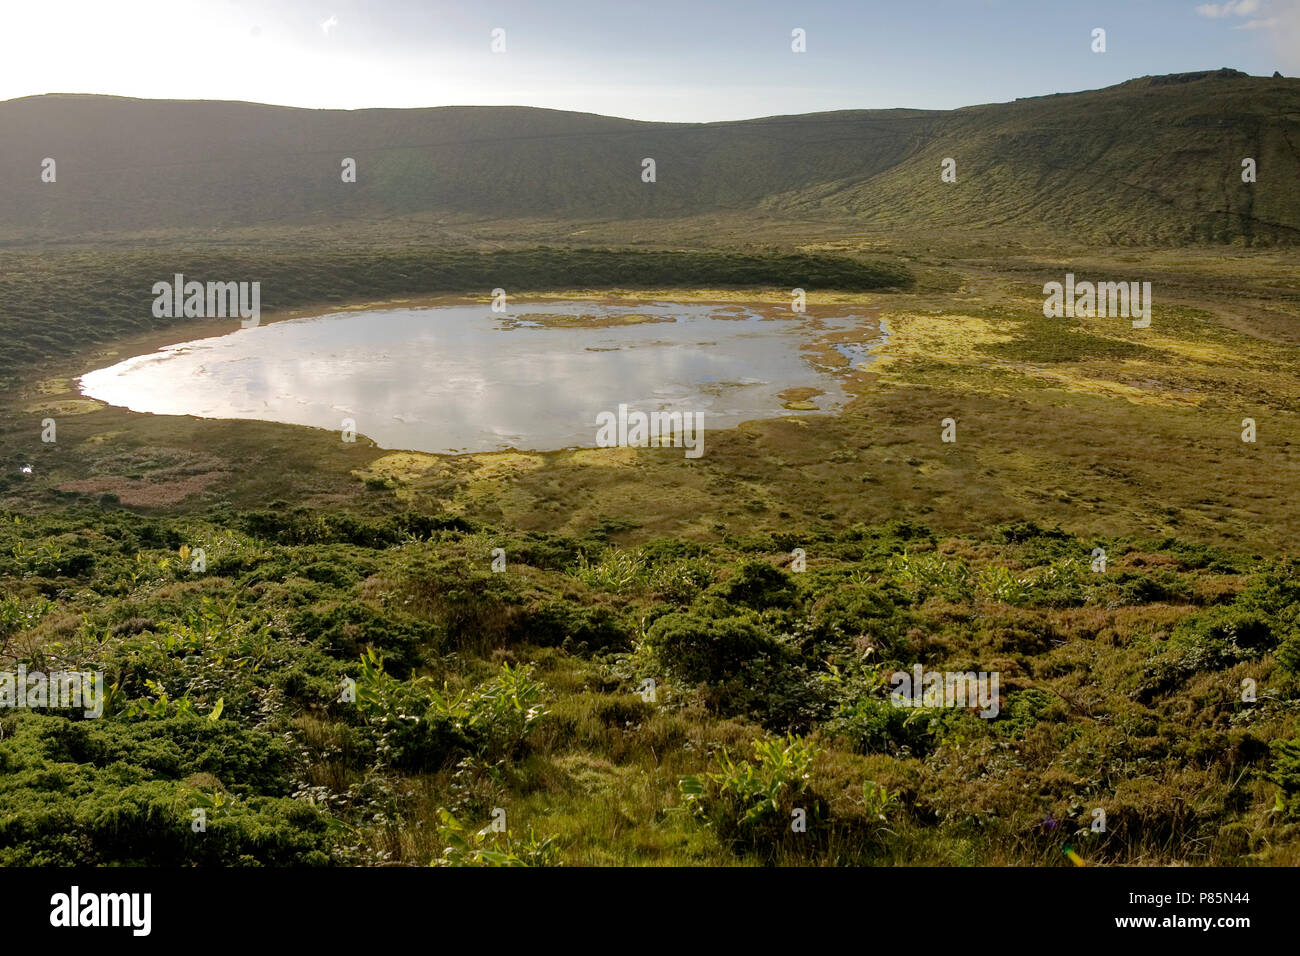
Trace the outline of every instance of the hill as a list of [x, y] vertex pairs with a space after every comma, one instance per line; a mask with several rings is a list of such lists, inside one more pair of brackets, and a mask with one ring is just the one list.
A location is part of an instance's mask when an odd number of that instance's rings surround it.
[[[231, 102], [156, 101], [85, 95], [50, 95], [0, 102], [0, 235], [8, 239], [94, 238], [174, 230], [200, 235], [231, 229], [388, 221], [410, 218], [601, 220], [675, 218], [719, 211], [896, 228], [1027, 227], [1107, 244], [1243, 241], [1292, 243], [1300, 238], [1300, 153], [1300, 80], [1219, 71], [1135, 80], [1106, 89], [945, 111], [895, 110], [848, 111], [707, 124], [654, 123], [523, 107], [448, 107], [406, 110], [311, 110]], [[940, 163], [947, 156], [957, 160], [957, 183], [940, 182]], [[357, 183], [342, 183], [341, 162], [347, 156], [358, 162]], [[1258, 161], [1258, 183], [1240, 182], [1244, 157]], [[41, 182], [41, 162], [48, 156], [57, 161], [57, 183]], [[656, 159], [656, 183], [642, 182], [642, 159]]]

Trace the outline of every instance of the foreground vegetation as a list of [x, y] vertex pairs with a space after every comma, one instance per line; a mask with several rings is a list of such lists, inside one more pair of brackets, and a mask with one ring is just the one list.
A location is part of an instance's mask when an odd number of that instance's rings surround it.
[[[1300, 807], [1300, 578], [1296, 564], [1179, 542], [1090, 539], [1020, 523], [979, 538], [945, 537], [906, 522], [817, 534], [730, 536], [710, 546], [659, 538], [632, 549], [610, 545], [608, 527], [579, 538], [481, 527], [453, 517], [408, 513], [366, 519], [276, 505], [258, 512], [152, 519], [111, 507], [0, 520], [0, 627], [7, 669], [103, 671], [108, 704], [100, 720], [50, 711], [8, 711], [0, 719], [0, 862], [11, 864], [129, 863], [314, 864], [1020, 863], [1066, 865], [1065, 845], [1091, 863], [1299, 863]], [[888, 701], [888, 673], [920, 663], [933, 670], [1000, 672], [1000, 712], [990, 720], [962, 708], [900, 709]], [[1110, 556], [1104, 573], [1090, 567], [1097, 546]], [[795, 809], [805, 811], [806, 832], [790, 829]], [[194, 832], [194, 810], [205, 810], [206, 830]]]

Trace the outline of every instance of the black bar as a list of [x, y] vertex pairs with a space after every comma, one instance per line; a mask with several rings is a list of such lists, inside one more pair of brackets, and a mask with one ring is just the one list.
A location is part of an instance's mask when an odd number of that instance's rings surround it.
[[[52, 937], [232, 946], [284, 942], [300, 945], [374, 944], [390, 931], [423, 929], [431, 946], [453, 927], [472, 931], [484, 942], [522, 936], [595, 941], [658, 939], [665, 945], [803, 933], [811, 949], [832, 939], [822, 933], [840, 928], [865, 944], [893, 939], [971, 940], [989, 932], [998, 940], [1084, 941], [1129, 937], [1182, 940], [1193, 934], [1227, 945], [1253, 932], [1282, 933], [1294, 924], [1296, 869], [1099, 868], [689, 869], [391, 869], [241, 870], [0, 870], [0, 884], [12, 939]], [[135, 936], [132, 927], [52, 927], [53, 898], [76, 887], [84, 907], [87, 894], [150, 893], [148, 936]], [[1248, 924], [1199, 926], [1204, 918], [1215, 921], [1246, 919]], [[1154, 926], [1118, 925], [1130, 918], [1154, 918]]]

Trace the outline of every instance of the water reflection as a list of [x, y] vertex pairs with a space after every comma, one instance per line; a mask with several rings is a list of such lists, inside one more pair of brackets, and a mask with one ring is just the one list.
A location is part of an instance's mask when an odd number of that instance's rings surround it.
[[623, 403], [640, 410], [704, 411], [708, 429], [727, 428], [745, 420], [787, 414], [778, 393], [795, 386], [822, 389], [816, 407], [828, 412], [846, 400], [841, 374], [825, 362], [828, 353], [859, 363], [878, 336], [875, 324], [861, 317], [816, 318], [775, 310], [765, 315], [745, 307], [671, 303], [608, 305], [582, 302], [522, 305], [503, 315], [479, 305], [343, 313], [278, 322], [173, 346], [83, 375], [80, 386], [87, 396], [137, 411], [219, 418], [248, 418], [339, 429], [343, 418], [355, 418], [357, 430], [384, 447], [437, 452], [594, 447], [597, 414]]

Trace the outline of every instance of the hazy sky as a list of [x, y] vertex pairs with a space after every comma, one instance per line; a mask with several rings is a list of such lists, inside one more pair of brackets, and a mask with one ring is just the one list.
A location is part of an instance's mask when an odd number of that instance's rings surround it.
[[[1141, 75], [1231, 67], [1255, 74], [1300, 74], [1300, 0], [1231, 0], [1216, 4], [1169, 0], [796, 0], [175, 0], [0, 0], [0, 99], [49, 92], [107, 93], [151, 98], [234, 99], [299, 106], [339, 108], [509, 104], [587, 111], [644, 119], [699, 121], [850, 108], [918, 107], [946, 108], [1054, 92], [1096, 88]], [[807, 53], [791, 52], [791, 30], [806, 30]], [[1107, 52], [1091, 52], [1091, 31], [1106, 29]], [[491, 32], [505, 30], [505, 53], [491, 52]]]

